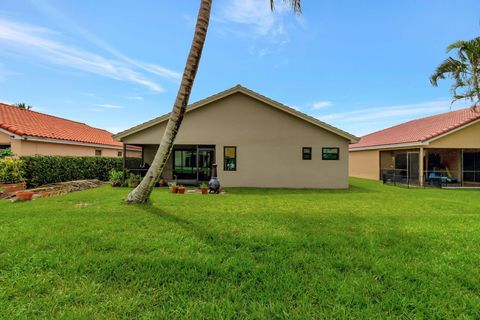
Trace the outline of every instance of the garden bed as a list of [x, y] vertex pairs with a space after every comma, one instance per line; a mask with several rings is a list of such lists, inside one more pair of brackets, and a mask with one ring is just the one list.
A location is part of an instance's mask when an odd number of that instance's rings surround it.
[[[50, 197], [67, 194], [71, 192], [78, 191], [95, 188], [103, 185], [106, 183], [99, 180], [93, 179], [91, 180], [77, 180], [73, 181], [56, 183], [43, 186], [36, 188], [28, 189], [24, 191], [28, 191], [33, 192], [33, 199], [39, 198]], [[5, 199], [17, 200], [16, 193], [12, 192], [5, 195], [4, 196]]]

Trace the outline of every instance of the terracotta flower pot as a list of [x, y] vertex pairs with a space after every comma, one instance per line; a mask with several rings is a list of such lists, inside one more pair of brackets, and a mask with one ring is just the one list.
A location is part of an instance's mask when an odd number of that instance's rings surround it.
[[171, 186], [171, 192], [173, 193], [177, 193], [178, 189], [176, 186]]
[[185, 188], [181, 187], [177, 189], [177, 192], [180, 194], [184, 194], [185, 192]]
[[21, 201], [27, 201], [31, 200], [34, 193], [31, 191], [17, 191], [16, 194], [16, 198]]
[[25, 183], [18, 183], [14, 184], [0, 184], [0, 190], [3, 190], [3, 193], [12, 193], [18, 191], [24, 190], [26, 187]]
[[165, 180], [164, 182], [163, 180], [159, 182], [159, 186], [161, 187], [165, 187], [166, 185]]
[[208, 194], [208, 188], [201, 188], [201, 193], [204, 194]]

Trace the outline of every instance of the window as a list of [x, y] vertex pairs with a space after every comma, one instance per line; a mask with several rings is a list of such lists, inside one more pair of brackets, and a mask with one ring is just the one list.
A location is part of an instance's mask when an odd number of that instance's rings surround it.
[[237, 169], [237, 148], [232, 146], [225, 146], [224, 149], [224, 171], [236, 171]]
[[197, 179], [197, 158], [196, 149], [175, 149], [173, 157], [173, 175], [180, 179]]
[[310, 147], [303, 147], [302, 150], [302, 159], [305, 160], [311, 160], [312, 158], [312, 148]]
[[1, 145], [0, 143], [0, 150], [2, 150], [10, 148], [10, 145]]
[[102, 150], [95, 150], [95, 156], [102, 156]]
[[117, 154], [118, 157], [122, 157], [123, 156], [123, 152], [122, 151], [118, 151]]
[[322, 160], [339, 160], [339, 148], [322, 148]]

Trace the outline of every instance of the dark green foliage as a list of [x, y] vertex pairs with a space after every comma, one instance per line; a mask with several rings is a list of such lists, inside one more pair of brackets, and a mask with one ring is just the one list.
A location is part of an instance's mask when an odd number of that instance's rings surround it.
[[13, 151], [12, 153], [11, 148], [8, 148], [0, 150], [0, 159], [7, 157], [13, 156]]
[[[21, 158], [24, 160], [25, 177], [29, 187], [35, 187], [46, 184], [60, 182], [84, 179], [98, 179], [104, 181], [109, 181], [109, 174], [112, 169], [119, 171], [123, 169], [123, 158], [97, 157], [81, 157], [59, 156], [26, 156]], [[127, 158], [127, 167], [139, 167], [141, 162], [141, 158]]]

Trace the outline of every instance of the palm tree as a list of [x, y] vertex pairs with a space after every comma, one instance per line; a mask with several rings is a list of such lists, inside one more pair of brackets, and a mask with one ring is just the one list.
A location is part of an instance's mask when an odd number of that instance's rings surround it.
[[[154, 187], [161, 175], [173, 148], [174, 142], [184, 116], [200, 61], [203, 48], [207, 33], [209, 23], [212, 0], [201, 0], [200, 8], [197, 18], [193, 40], [183, 74], [179, 90], [163, 136], [158, 149], [150, 167], [140, 184], [126, 197], [125, 202], [130, 203], [143, 203], [147, 202]], [[301, 13], [301, 0], [284, 0], [284, 2], [289, 4], [295, 13]], [[275, 0], [270, 0], [270, 7], [273, 12], [275, 5]]]
[[438, 66], [434, 73], [430, 78], [432, 85], [437, 86], [439, 79], [451, 78], [455, 81], [451, 87], [452, 98], [452, 103], [458, 100], [463, 99], [472, 101], [474, 110], [478, 112], [480, 100], [480, 36], [471, 40], [465, 41], [458, 41], [452, 44], [447, 47], [447, 53], [453, 50], [457, 50], [457, 58], [448, 57], [443, 63]]

